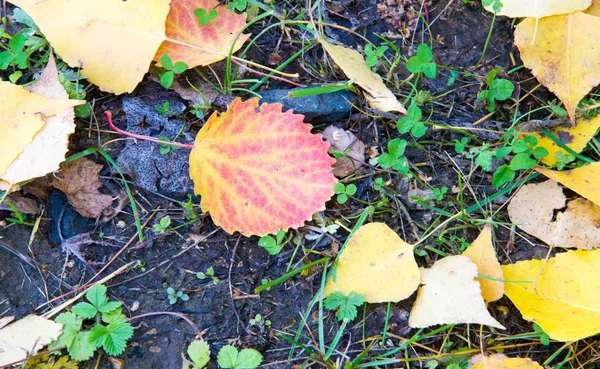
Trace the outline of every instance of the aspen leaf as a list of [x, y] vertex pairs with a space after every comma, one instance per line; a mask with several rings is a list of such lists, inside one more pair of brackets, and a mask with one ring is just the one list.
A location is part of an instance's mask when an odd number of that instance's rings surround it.
[[384, 302], [396, 302], [407, 298], [418, 288], [420, 279], [419, 270], [414, 258], [413, 246], [406, 243], [391, 229], [385, 223], [371, 223], [363, 226], [355, 232], [338, 259], [335, 281], [329, 280], [326, 285], [324, 292], [325, 296], [338, 291], [345, 295], [354, 292], [365, 296], [367, 302], [373, 303]]
[[585, 338], [600, 332], [600, 279], [597, 274], [600, 267], [600, 250], [571, 250], [564, 253], [560, 253], [546, 262], [542, 260], [521, 261], [515, 264], [502, 266], [505, 280], [505, 293], [520, 311], [524, 319], [535, 322], [552, 338], [559, 341], [573, 341]]
[[509, 358], [504, 355], [500, 354], [496, 354], [489, 356], [481, 356], [479, 361], [471, 367], [469, 365], [470, 369], [543, 369], [543, 367], [536, 362], [528, 358]]
[[[47, 118], [43, 127], [39, 130], [31, 141], [0, 177], [4, 181], [8, 184], [15, 184], [33, 178], [40, 177], [59, 168], [59, 164], [63, 161], [68, 150], [68, 144], [69, 136], [75, 131], [74, 116], [74, 111], [71, 106], [56, 115]], [[25, 88], [33, 93], [52, 99], [57, 99], [77, 105], [85, 103], [85, 101], [77, 100], [68, 100], [68, 94], [58, 79], [58, 75], [54, 58], [51, 56], [47, 65], [40, 77], [31, 85]], [[6, 187], [0, 182], [0, 189]]]
[[8, 82], [0, 81], [0, 131], [3, 135], [0, 135], [0, 174], [5, 174], [10, 166], [33, 140], [49, 118], [63, 112], [67, 109], [82, 103], [78, 100], [56, 99], [31, 93], [22, 87], [14, 85]]
[[541, 167], [534, 167], [535, 170], [549, 178], [553, 179], [572, 190], [591, 201], [597, 205], [600, 205], [600, 186], [598, 185], [600, 176], [600, 162], [596, 162], [585, 166], [570, 170], [558, 171], [549, 170]]
[[600, 206], [582, 198], [572, 200], [567, 203], [567, 210], [554, 214], [556, 210], [564, 208], [566, 199], [561, 188], [555, 180], [549, 180], [542, 183], [525, 185], [516, 193], [508, 206], [508, 211], [511, 221], [517, 225], [526, 232], [540, 239], [549, 245], [568, 248], [590, 249], [600, 247]]
[[30, 354], [34, 354], [46, 345], [57, 339], [61, 335], [62, 331], [63, 325], [36, 315], [28, 315], [26, 317], [8, 325], [0, 330], [0, 367], [20, 360], [26, 359]]
[[[538, 80], [558, 97], [564, 104], [572, 120], [575, 121], [575, 110], [580, 100], [595, 86], [600, 82], [600, 71], [596, 67], [600, 62], [600, 49], [588, 45], [600, 43], [600, 18], [583, 12], [576, 12], [571, 14], [548, 17], [537, 20], [533, 18], [527, 18], [516, 27], [515, 34], [515, 43], [519, 48], [524, 65], [531, 70]], [[566, 4], [572, 2], [559, 1]]]
[[10, 2], [20, 7], [31, 16], [56, 51], [71, 67], [83, 67], [83, 74], [87, 76], [89, 81], [97, 85], [103, 90], [117, 94], [133, 91], [148, 69], [158, 48], [165, 39], [165, 22], [169, 9], [170, 0], [105, 0], [101, 1], [91, 0], [11, 0]]
[[344, 72], [351, 79], [364, 90], [366, 99], [372, 107], [386, 112], [395, 111], [405, 114], [408, 114], [403, 105], [399, 102], [392, 92], [385, 86], [381, 77], [370, 70], [361, 54], [355, 51], [342, 46], [334, 45], [323, 39], [318, 39], [324, 48], [334, 61]]
[[259, 107], [257, 97], [243, 102], [238, 98], [232, 102], [227, 111], [221, 114], [214, 113], [199, 132], [190, 155], [190, 176], [194, 182], [195, 193], [201, 196], [201, 210], [210, 213], [214, 222], [229, 233], [238, 231], [247, 236], [273, 234], [282, 229], [301, 227], [306, 220], [310, 220], [313, 214], [325, 208], [325, 203], [333, 194], [336, 180], [332, 173], [333, 159], [327, 154], [328, 144], [322, 140], [321, 135], [311, 134], [311, 125], [303, 123], [303, 116], [289, 110], [282, 114], [282, 104], [263, 104]]
[[489, 314], [481, 293], [480, 284], [474, 279], [477, 275], [477, 266], [467, 256], [449, 256], [439, 260], [429, 269], [421, 268], [421, 286], [417, 293], [417, 297], [409, 317], [409, 327], [422, 328], [434, 325], [447, 324], [477, 323], [503, 329], [505, 328]]
[[[234, 44], [233, 52], [238, 51], [250, 35], [246, 34], [238, 35], [246, 24], [246, 14], [237, 14], [223, 6], [216, 0], [173, 0], [166, 21], [166, 39], [161, 45], [153, 59], [160, 65], [161, 55], [168, 54], [173, 61], [180, 61], [185, 63], [190, 67], [207, 65], [226, 58]], [[207, 10], [214, 10], [218, 13], [217, 17], [204, 26], [200, 25], [198, 18], [194, 15], [194, 11], [199, 8]]]
[[[486, 225], [483, 229], [480, 234], [464, 252], [462, 255], [467, 257], [476, 264], [479, 274], [499, 280], [503, 279], [502, 270], [496, 256], [492, 241], [492, 225]], [[487, 303], [495, 301], [501, 298], [504, 293], [504, 286], [503, 282], [495, 281], [479, 277], [474, 278], [479, 282], [482, 296]]]
[[[576, 118], [576, 124], [572, 127], [558, 127], [549, 131], [562, 142], [566, 146], [577, 153], [579, 153], [585, 148], [589, 141], [593, 138], [600, 127], [600, 114], [592, 119]], [[540, 160], [545, 164], [554, 167], [557, 163], [557, 153], [567, 154], [568, 152], [560, 147], [551, 139], [542, 133], [536, 132], [519, 133], [522, 135], [532, 135], [536, 137], [538, 141], [538, 147], [543, 147], [547, 149], [549, 154]]]
[[[531, 1], [515, 0], [501, 0], [502, 5], [501, 10], [495, 14], [515, 18], [529, 17], [537, 19], [554, 15], [566, 14], [584, 10], [592, 4], [592, 0], [570, 0], [566, 1], [562, 0], [535, 0]], [[487, 11], [494, 13], [493, 7], [492, 5], [484, 6]]]

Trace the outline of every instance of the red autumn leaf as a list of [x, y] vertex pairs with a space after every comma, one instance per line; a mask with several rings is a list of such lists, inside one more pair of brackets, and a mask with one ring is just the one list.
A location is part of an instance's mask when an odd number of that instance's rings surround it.
[[[227, 9], [216, 0], [173, 0], [170, 6], [170, 10], [166, 22], [166, 34], [167, 38], [160, 46], [154, 58], [160, 66], [161, 55], [168, 54], [173, 61], [181, 61], [192, 67], [200, 65], [204, 66], [226, 58], [236, 38], [246, 24], [246, 14], [237, 14]], [[210, 20], [207, 25], [201, 26], [193, 11], [201, 7], [208, 13], [214, 8], [219, 15], [214, 19]], [[249, 38], [250, 34], [242, 34], [238, 38], [233, 51], [239, 50], [245, 41]]]
[[210, 213], [214, 222], [229, 233], [238, 231], [247, 236], [273, 234], [283, 229], [300, 227], [317, 212], [325, 209], [325, 203], [334, 194], [333, 187], [337, 181], [331, 172], [334, 159], [327, 154], [328, 144], [322, 140], [321, 135], [310, 134], [311, 125], [303, 123], [303, 116], [289, 111], [282, 113], [282, 104], [263, 104], [259, 107], [257, 97], [243, 102], [238, 98], [231, 104], [226, 112], [212, 115], [198, 134], [190, 158], [190, 176], [193, 180], [195, 193], [202, 196], [201, 203], [202, 210]]

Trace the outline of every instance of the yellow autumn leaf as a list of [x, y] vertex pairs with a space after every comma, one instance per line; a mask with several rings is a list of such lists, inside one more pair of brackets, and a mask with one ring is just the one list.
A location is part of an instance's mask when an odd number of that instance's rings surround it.
[[599, 183], [600, 173], [600, 162], [596, 162], [585, 166], [570, 170], [560, 171], [555, 171], [540, 167], [533, 168], [538, 172], [560, 183], [565, 186], [598, 205], [600, 205], [600, 187]]
[[169, 9], [170, 0], [105, 0], [101, 1], [91, 0], [9, 0], [15, 5], [19, 6], [33, 18], [57, 53], [72, 67], [81, 67], [88, 80], [106, 91], [118, 94], [132, 91], [147, 72], [157, 50], [166, 37], [165, 32], [165, 23]]
[[[575, 152], [580, 153], [586, 146], [589, 141], [593, 138], [600, 127], [600, 115], [591, 119], [577, 118], [575, 126], [571, 127], [559, 127], [548, 130], [566, 146]], [[551, 139], [542, 133], [536, 132], [523, 132], [517, 127], [521, 136], [532, 135], [536, 137], [538, 141], [538, 147], [543, 147], [547, 149], [549, 154], [540, 161], [550, 166], [555, 166], [558, 161], [556, 156], [558, 152], [566, 155], [568, 152], [560, 147]]]
[[582, 198], [575, 199], [568, 202], [566, 210], [555, 214], [556, 210], [565, 207], [566, 197], [557, 182], [552, 179], [541, 183], [529, 184], [522, 187], [513, 197], [508, 207], [508, 211], [511, 221], [527, 233], [540, 239], [549, 245], [568, 248], [590, 249], [600, 247], [600, 228], [596, 225], [600, 223], [600, 206]]
[[528, 358], [509, 358], [502, 354], [495, 354], [488, 357], [482, 356], [480, 360], [474, 365], [469, 367], [472, 369], [544, 369], [538, 363]]
[[564, 104], [572, 120], [575, 121], [575, 110], [579, 102], [592, 88], [600, 83], [600, 69], [596, 68], [600, 61], [600, 49], [590, 46], [600, 42], [600, 18], [583, 12], [578, 11], [572, 14], [551, 16], [537, 20], [533, 18], [527, 18], [516, 27], [515, 34], [515, 43], [519, 48], [524, 65], [531, 70], [538, 80], [558, 97]]
[[[503, 278], [502, 270], [498, 261], [496, 255], [492, 241], [492, 225], [486, 225], [483, 229], [480, 234], [462, 254], [467, 257], [476, 264], [477, 268], [479, 274], [493, 279], [502, 280]], [[480, 277], [474, 279], [480, 283], [482, 296], [487, 303], [495, 301], [501, 298], [504, 293], [504, 286], [503, 282], [496, 281]]]
[[[499, 12], [495, 14], [513, 18], [530, 17], [539, 19], [540, 18], [555, 15], [566, 14], [584, 10], [590, 6], [593, 0], [535, 0], [531, 1], [515, 0], [501, 0], [502, 6]], [[484, 6], [487, 11], [494, 13], [493, 7], [492, 5]]]
[[[56, 115], [47, 118], [42, 128], [37, 132], [32, 141], [28, 143], [24, 149], [0, 177], [0, 190], [6, 190], [12, 184], [18, 183], [33, 178], [40, 177], [59, 168], [59, 164], [63, 161], [68, 150], [68, 144], [69, 136], [75, 131], [74, 116], [74, 111], [71, 106]], [[55, 59], [51, 56], [47, 65], [40, 77], [32, 84], [25, 88], [32, 93], [52, 99], [59, 99], [69, 104], [78, 105], [86, 102], [81, 100], [68, 100], [68, 95], [58, 78]]]
[[505, 293], [520, 311], [524, 319], [537, 323], [552, 338], [559, 341], [573, 341], [585, 338], [600, 332], [600, 279], [597, 274], [600, 267], [600, 250], [595, 249], [590, 251], [574, 250], [559, 254], [545, 262], [544, 260], [530, 260], [502, 266], [505, 280]]
[[477, 275], [477, 266], [467, 256], [449, 256], [439, 260], [429, 269], [421, 268], [421, 286], [418, 291], [416, 300], [409, 317], [409, 326], [415, 328], [422, 328], [434, 325], [449, 324], [476, 323], [503, 329], [505, 328], [491, 316], [487, 309], [481, 293], [480, 285], [475, 279]]
[[381, 77], [369, 69], [362, 55], [355, 51], [342, 46], [334, 45], [323, 39], [318, 39], [324, 48], [337, 65], [343, 70], [345, 74], [364, 90], [366, 99], [372, 107], [387, 112], [394, 111], [406, 114], [407, 112], [403, 105], [399, 102], [392, 92], [385, 86]]
[[329, 280], [325, 287], [324, 296], [339, 291], [347, 295], [352, 292], [364, 295], [367, 302], [374, 303], [381, 302], [400, 301], [410, 296], [418, 288], [420, 277], [419, 270], [413, 255], [413, 246], [405, 242], [391, 229], [385, 223], [371, 223], [361, 227], [355, 232], [338, 259], [335, 281]]
[[32, 93], [20, 86], [14, 85], [8, 82], [0, 81], [0, 132], [3, 132], [0, 136], [0, 175], [5, 173], [10, 166], [43, 127], [47, 119], [62, 112], [71, 107], [81, 104], [80, 100], [54, 99]]

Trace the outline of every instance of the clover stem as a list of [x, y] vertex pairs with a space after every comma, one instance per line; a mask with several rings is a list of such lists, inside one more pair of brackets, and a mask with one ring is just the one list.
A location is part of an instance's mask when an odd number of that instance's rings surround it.
[[190, 149], [190, 150], [194, 148], [194, 146], [190, 144], [186, 144], [168, 141], [159, 140], [159, 139], [147, 136], [141, 135], [136, 134], [125, 131], [118, 128], [113, 124], [112, 117], [112, 111], [105, 111], [104, 113], [108, 123], [109, 127], [114, 131], [123, 135], [131, 137], [138, 139], [157, 143], [162, 144], [174, 146]]
[[[307, 86], [290, 80], [285, 78], [273, 75], [267, 74], [251, 68], [232, 58], [231, 61], [235, 64], [239, 66], [248, 70], [249, 71], [258, 75], [267, 77], [282, 81], [295, 86], [303, 88], [303, 87], [307, 87]], [[274, 70], [270, 68], [265, 68], [265, 69], [270, 71], [273, 73]], [[293, 76], [297, 78], [297, 75]]]

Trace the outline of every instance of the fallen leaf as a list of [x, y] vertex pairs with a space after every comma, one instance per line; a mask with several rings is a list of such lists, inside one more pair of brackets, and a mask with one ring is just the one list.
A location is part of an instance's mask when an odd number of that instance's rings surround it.
[[112, 196], [100, 193], [98, 189], [103, 186], [99, 178], [99, 174], [103, 166], [92, 161], [86, 158], [82, 158], [61, 165], [61, 171], [56, 173], [53, 177], [51, 182], [52, 186], [65, 193], [69, 201], [78, 213], [85, 217], [92, 218], [96, 218], [105, 214], [104, 213], [110, 206], [112, 202]]
[[13, 211], [12, 207], [9, 206], [8, 203], [16, 207], [19, 212], [23, 214], [39, 214], [40, 210], [37, 203], [34, 199], [24, 197], [15, 193], [10, 193], [0, 204], [0, 210], [4, 210]]
[[[501, 0], [502, 6], [500, 11], [495, 14], [515, 18], [533, 17], [537, 19], [554, 15], [567, 14], [587, 9], [592, 4], [592, 0], [571, 0], [567, 1], [561, 0], [536, 0], [532, 1], [512, 0]], [[492, 5], [484, 6], [487, 11], [494, 13], [493, 7]]]
[[56, 51], [70, 66], [83, 68], [83, 74], [87, 76], [89, 81], [97, 85], [103, 90], [117, 94], [131, 92], [142, 79], [161, 44], [165, 39], [165, 23], [169, 9], [170, 0], [116, 0], [94, 1], [68, 0], [10, 0], [11, 3], [20, 7], [31, 16]]
[[[569, 127], [559, 127], [548, 130], [566, 146], [577, 153], [579, 153], [585, 148], [589, 141], [593, 138], [600, 127], [600, 115], [591, 119], [577, 118], [575, 126]], [[521, 133], [520, 131], [521, 136], [528, 135], [532, 135], [536, 137], [538, 141], [538, 147], [543, 147], [548, 150], [549, 155], [541, 159], [542, 162], [550, 166], [555, 166], [557, 162], [556, 154], [560, 152], [566, 156], [568, 152], [560, 147], [551, 139], [542, 133], [538, 132], [533, 132]]]
[[567, 248], [592, 249], [600, 247], [600, 206], [582, 198], [576, 199], [568, 202], [566, 211], [555, 213], [556, 210], [564, 208], [566, 199], [560, 186], [553, 179], [541, 183], [525, 185], [516, 193], [508, 206], [508, 211], [511, 221], [524, 231], [538, 238], [549, 245]]
[[474, 366], [469, 365], [469, 369], [544, 369], [538, 363], [528, 358], [509, 358], [502, 354], [495, 354], [490, 356], [476, 355], [480, 358]]
[[477, 275], [477, 266], [467, 256], [459, 256], [449, 256], [439, 260], [429, 269], [421, 268], [421, 284], [409, 318], [409, 326], [415, 328], [425, 328], [433, 325], [473, 323], [482, 324], [497, 328], [505, 328], [489, 314], [482, 296], [479, 283], [475, 279]]
[[42, 128], [48, 118], [61, 113], [67, 109], [81, 103], [79, 100], [55, 99], [31, 93], [22, 87], [0, 80], [0, 130], [2, 134], [0, 138], [0, 174], [4, 175], [10, 166], [14, 162]]
[[337, 150], [339, 153], [344, 155], [336, 159], [333, 172], [334, 176], [341, 178], [345, 177], [353, 173], [363, 165], [365, 152], [365, 144], [355, 136], [352, 132], [341, 129], [332, 125], [327, 127], [323, 132], [323, 137], [333, 147], [329, 151]]
[[[43, 126], [25, 148], [0, 177], [0, 179], [10, 184], [18, 183], [30, 179], [43, 176], [58, 169], [60, 164], [65, 158], [68, 148], [69, 136], [75, 131], [74, 116], [74, 109], [70, 106], [59, 113], [46, 119]], [[40, 77], [31, 85], [25, 88], [32, 93], [51, 99], [59, 99], [73, 105], [85, 104], [84, 100], [68, 100], [68, 95], [58, 78], [55, 59], [51, 56], [47, 65]], [[0, 183], [0, 188], [5, 187]]]
[[600, 205], [600, 187], [598, 184], [598, 178], [600, 178], [600, 162], [596, 162], [575, 169], [562, 171], [555, 171], [540, 167], [533, 168], [538, 172], [560, 183], [564, 186], [574, 191], [583, 197], [593, 202], [597, 205]]
[[190, 176], [193, 180], [195, 193], [202, 196], [201, 207], [204, 212], [210, 212], [213, 221], [229, 233], [238, 231], [247, 236], [273, 234], [282, 229], [301, 227], [306, 220], [310, 220], [313, 214], [325, 208], [325, 202], [331, 198], [336, 180], [332, 173], [333, 160], [327, 153], [329, 145], [322, 140], [320, 135], [310, 134], [311, 125], [303, 123], [303, 117], [289, 110], [282, 114], [282, 104], [263, 104], [259, 107], [257, 97], [243, 102], [238, 98], [232, 102], [227, 111], [221, 114], [214, 113], [199, 132], [190, 155]]
[[[524, 19], [515, 29], [515, 42], [519, 49], [524, 65], [531, 70], [534, 76], [563, 102], [573, 122], [575, 121], [575, 110], [579, 102], [592, 88], [600, 83], [600, 71], [596, 66], [600, 61], [600, 50], [588, 45], [600, 42], [600, 18], [583, 12], [576, 12], [571, 14], [548, 17], [537, 20], [533, 18]], [[566, 4], [571, 2], [560, 1]]]
[[[249, 34], [239, 34], [246, 25], [246, 14], [237, 14], [223, 6], [216, 0], [173, 0], [166, 21], [166, 34], [167, 38], [161, 45], [154, 58], [160, 66], [160, 59], [163, 54], [168, 54], [173, 61], [182, 61], [190, 67], [203, 66], [225, 59], [230, 51], [234, 52], [240, 49], [244, 43], [250, 36]], [[199, 7], [208, 11], [213, 9], [217, 11], [218, 16], [202, 27], [194, 13]]]
[[2, 366], [25, 359], [31, 354], [37, 353], [40, 349], [58, 338], [62, 332], [63, 325], [36, 315], [29, 315], [24, 318], [17, 321], [5, 327], [0, 330], [0, 366]]
[[330, 279], [325, 286], [324, 296], [339, 291], [346, 295], [352, 291], [365, 296], [367, 302], [373, 303], [384, 302], [396, 302], [406, 299], [418, 288], [420, 280], [420, 273], [413, 254], [413, 246], [405, 242], [391, 229], [385, 223], [371, 223], [363, 226], [355, 232], [338, 259], [335, 281]]
[[[502, 280], [503, 276], [501, 268], [496, 256], [492, 240], [492, 225], [486, 225], [483, 229], [480, 234], [462, 254], [463, 256], [467, 256], [471, 261], [475, 263], [479, 274], [498, 280]], [[479, 282], [482, 296], [487, 303], [495, 301], [501, 298], [504, 293], [504, 286], [503, 282], [496, 281], [476, 276], [475, 280]]]
[[334, 45], [323, 39], [318, 39], [324, 48], [337, 65], [343, 70], [345, 74], [364, 90], [366, 99], [372, 107], [385, 112], [396, 111], [407, 115], [407, 111], [394, 95], [385, 85], [381, 77], [369, 69], [362, 55], [355, 51], [342, 46]]
[[522, 261], [515, 264], [502, 266], [505, 280], [505, 293], [519, 310], [525, 319], [536, 323], [553, 339], [564, 342], [582, 339], [600, 333], [600, 280], [597, 275], [600, 267], [600, 250], [571, 250], [559, 254], [545, 262], [544, 260], [534, 260]]

